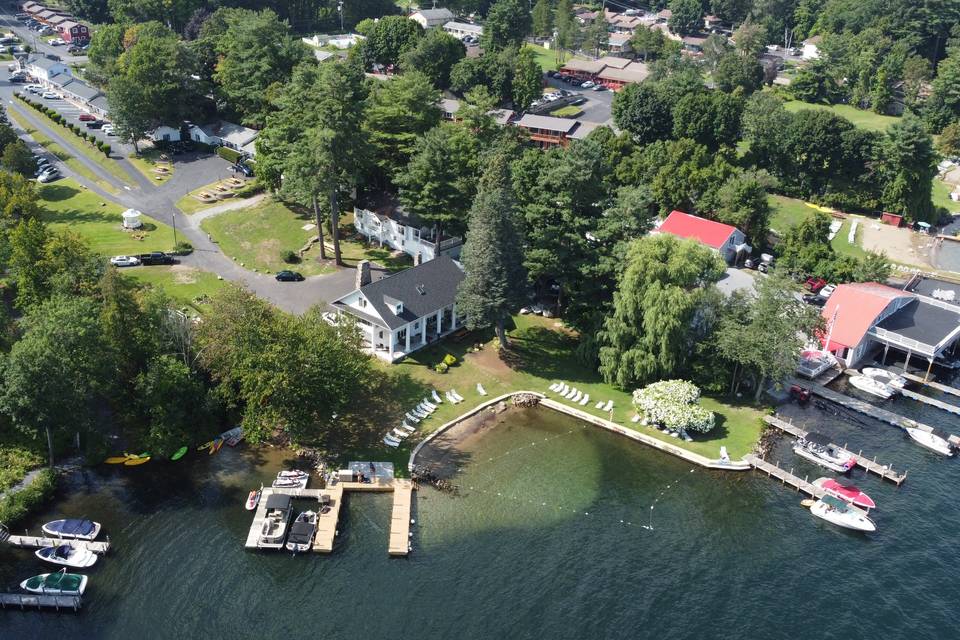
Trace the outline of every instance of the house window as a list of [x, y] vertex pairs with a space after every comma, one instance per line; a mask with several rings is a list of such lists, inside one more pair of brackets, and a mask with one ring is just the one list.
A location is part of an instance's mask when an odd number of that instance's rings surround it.
[[366, 308], [367, 304], [367, 300], [363, 297], [361, 296], [359, 300], [359, 307], [362, 308]]
[[408, 329], [404, 328], [400, 330], [399, 330], [397, 334], [397, 343], [401, 343], [406, 341], [407, 330]]

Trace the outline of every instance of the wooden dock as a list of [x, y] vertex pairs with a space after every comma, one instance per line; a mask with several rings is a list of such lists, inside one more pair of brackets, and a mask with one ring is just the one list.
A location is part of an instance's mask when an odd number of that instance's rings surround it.
[[[813, 394], [842, 406], [899, 428], [912, 427], [929, 433], [934, 431], [933, 427], [899, 415], [871, 404], [831, 390], [817, 384], [802, 380], [791, 378], [790, 383], [799, 385], [809, 389]], [[960, 446], [960, 437], [952, 433], [948, 438], [953, 445]]]
[[81, 596], [34, 594], [22, 594], [0, 593], [0, 608], [18, 608], [23, 610], [30, 609], [64, 611], [62, 610], [77, 611], [81, 608]]
[[925, 385], [947, 394], [960, 397], [960, 389], [947, 385], [928, 380], [926, 381], [922, 377], [906, 372], [897, 372], [898, 374], [911, 381]]
[[956, 415], [960, 415], [960, 406], [954, 405], [904, 388], [901, 393], [904, 397], [926, 404]]
[[[872, 460], [866, 457], [862, 450], [855, 453], [845, 447], [830, 443], [833, 447], [842, 453], [846, 453], [856, 458], [857, 465], [869, 472], [877, 475], [886, 480], [893, 482], [899, 486], [907, 478], [907, 471], [901, 474], [894, 471], [891, 465], [882, 465], [876, 462], [876, 456]], [[774, 416], [765, 416], [764, 421], [768, 424], [798, 438], [804, 438], [808, 433], [799, 427]]]
[[328, 496], [327, 510], [318, 509], [318, 520], [312, 550], [317, 553], [329, 553], [333, 551], [337, 533], [340, 513], [345, 494], [350, 491], [363, 492], [394, 492], [388, 551], [391, 556], [406, 556], [409, 552], [410, 515], [412, 506], [414, 485], [411, 481], [403, 479], [394, 479], [388, 482], [361, 483], [357, 482], [339, 482], [323, 489], [288, 489], [264, 488], [261, 500], [255, 513], [244, 546], [248, 549], [260, 549], [258, 542], [266, 514], [266, 498], [273, 493], [288, 495], [294, 498], [321, 501], [321, 496]]
[[22, 548], [37, 549], [57, 546], [64, 543], [69, 543], [74, 546], [87, 549], [94, 553], [101, 555], [105, 555], [109, 551], [110, 545], [110, 541], [92, 541], [22, 535], [10, 535], [6, 542], [13, 546]]
[[781, 480], [782, 484], [792, 487], [798, 491], [805, 493], [815, 498], [819, 498], [826, 494], [824, 490], [812, 484], [805, 478], [802, 479], [792, 473], [793, 470], [787, 470], [780, 467], [778, 463], [775, 465], [752, 454], [747, 454], [743, 459], [748, 462], [755, 468], [766, 473], [769, 476]]

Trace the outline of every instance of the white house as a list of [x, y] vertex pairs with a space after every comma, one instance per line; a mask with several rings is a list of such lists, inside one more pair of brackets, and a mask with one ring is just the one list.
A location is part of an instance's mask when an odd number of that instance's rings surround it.
[[817, 35], [809, 38], [802, 42], [801, 56], [803, 60], [811, 60], [819, 58], [819, 52], [818, 45], [822, 40], [821, 36]]
[[467, 36], [481, 37], [483, 33], [483, 29], [482, 25], [453, 21], [443, 24], [443, 30], [460, 39], [462, 39]]
[[154, 142], [177, 142], [181, 140], [181, 136], [180, 129], [165, 125], [161, 125], [149, 134], [150, 139]]
[[389, 362], [394, 362], [460, 328], [462, 323], [457, 316], [455, 302], [457, 290], [465, 275], [460, 264], [448, 257], [440, 257], [374, 282], [368, 282], [369, 271], [363, 263], [358, 266], [358, 287], [350, 293], [334, 301], [331, 306], [336, 310], [335, 324], [339, 324], [345, 314], [352, 317], [361, 333], [364, 346], [377, 356]]
[[259, 135], [259, 131], [226, 121], [218, 121], [206, 125], [200, 126], [193, 124], [189, 125], [190, 136], [193, 141], [214, 146], [222, 146], [247, 153], [255, 156], [255, 146], [254, 142]]
[[319, 34], [309, 37], [303, 37], [302, 41], [308, 45], [315, 48], [320, 48], [329, 45], [341, 50], [349, 49], [366, 38], [360, 34], [350, 33], [348, 34], [341, 34], [335, 35]]
[[[61, 85], [66, 79], [73, 76], [68, 66], [63, 63], [44, 57], [37, 56], [28, 58], [20, 63], [20, 68], [25, 71], [42, 85], [46, 87], [53, 86], [52, 81], [56, 79]], [[62, 76], [57, 79], [56, 76]]]
[[454, 19], [454, 14], [449, 10], [445, 8], [437, 9], [421, 9], [411, 14], [409, 18], [418, 23], [424, 30], [441, 26]]
[[435, 230], [422, 225], [412, 217], [396, 209], [384, 214], [377, 213], [364, 209], [356, 209], [354, 213], [354, 225], [357, 231], [369, 240], [405, 253], [423, 262], [429, 261], [439, 256], [447, 256], [455, 259], [459, 258], [462, 247], [462, 239], [458, 237], [445, 236], [437, 247]]

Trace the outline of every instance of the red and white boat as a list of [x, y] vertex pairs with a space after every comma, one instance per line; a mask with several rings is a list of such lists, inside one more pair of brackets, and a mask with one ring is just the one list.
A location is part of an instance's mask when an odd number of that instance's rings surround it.
[[246, 510], [251, 511], [257, 507], [262, 495], [263, 487], [261, 484], [261, 488], [258, 490], [251, 491], [248, 496], [246, 503]]
[[837, 497], [844, 501], [859, 507], [867, 509], [872, 509], [876, 508], [876, 504], [868, 495], [864, 493], [857, 487], [853, 485], [845, 485], [831, 478], [822, 477], [813, 481], [814, 485], [821, 488], [829, 494]]

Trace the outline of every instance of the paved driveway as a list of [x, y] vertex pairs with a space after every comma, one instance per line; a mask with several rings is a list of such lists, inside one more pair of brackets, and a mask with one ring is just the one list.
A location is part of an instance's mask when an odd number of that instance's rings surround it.
[[737, 290], [750, 291], [754, 289], [756, 277], [761, 277], [762, 274], [745, 269], [740, 269], [732, 267], [728, 267], [724, 275], [716, 285], [727, 297]]
[[591, 89], [582, 89], [563, 82], [555, 78], [546, 78], [548, 86], [567, 90], [585, 98], [587, 102], [579, 107], [583, 113], [577, 120], [601, 124], [612, 124], [611, 108], [614, 92], [608, 90], [596, 92]]

